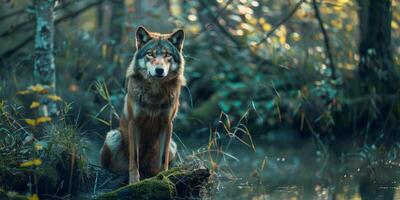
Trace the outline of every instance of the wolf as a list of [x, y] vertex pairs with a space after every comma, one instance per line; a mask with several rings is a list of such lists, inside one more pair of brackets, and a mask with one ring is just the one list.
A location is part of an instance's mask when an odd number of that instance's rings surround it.
[[178, 111], [181, 86], [185, 85], [184, 71], [183, 44], [185, 36], [184, 30], [180, 29], [168, 34], [164, 34], [148, 31], [144, 26], [139, 26], [136, 30], [136, 51], [126, 73], [126, 83], [127, 93], [124, 100], [124, 106], [122, 114], [120, 118], [120, 125], [118, 130], [113, 130], [107, 133], [105, 141], [100, 151], [100, 162], [103, 167], [115, 172], [129, 172], [129, 184], [133, 184], [141, 179], [156, 175], [159, 171], [168, 170], [170, 161], [175, 157], [177, 150], [176, 144], [172, 139], [173, 121]]

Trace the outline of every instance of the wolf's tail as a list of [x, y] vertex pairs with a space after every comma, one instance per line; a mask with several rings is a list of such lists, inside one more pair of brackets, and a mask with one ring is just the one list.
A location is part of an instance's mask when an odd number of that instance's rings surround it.
[[170, 163], [175, 159], [177, 152], [177, 145], [175, 141], [171, 138], [171, 141], [169, 147], [170, 156], [169, 157], [169, 163]]
[[[100, 151], [100, 162], [103, 167], [112, 171], [120, 171], [128, 168], [128, 163], [127, 159], [123, 154], [121, 147], [122, 143], [122, 136], [119, 130], [115, 129], [108, 132], [106, 136], [103, 146]], [[169, 145], [170, 151], [169, 161], [171, 164], [171, 161], [175, 159], [177, 152], [177, 145], [173, 139], [171, 137], [170, 147]]]
[[122, 146], [122, 138], [121, 134], [119, 130], [112, 130], [107, 133], [106, 138], [102, 147], [100, 151], [100, 162], [103, 167], [112, 171], [117, 170], [119, 170], [115, 168], [121, 168], [120, 163], [125, 161], [123, 160], [125, 160], [122, 155], [121, 144]]

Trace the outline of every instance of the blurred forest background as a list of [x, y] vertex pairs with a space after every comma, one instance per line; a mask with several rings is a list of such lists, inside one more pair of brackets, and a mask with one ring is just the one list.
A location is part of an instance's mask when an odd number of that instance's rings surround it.
[[83, 1], [65, 0], [2, 0], [0, 7], [0, 190], [19, 192], [32, 198], [69, 198], [83, 193], [94, 194], [103, 188], [94, 169], [98, 169], [98, 152], [106, 131], [117, 128], [125, 91], [125, 71], [135, 51], [134, 31], [140, 24], [152, 31], [167, 33], [177, 28], [185, 29], [184, 56], [186, 60], [185, 75], [189, 83], [182, 90], [180, 111], [174, 122], [174, 138], [177, 142], [180, 155], [178, 163], [187, 155], [195, 156], [204, 161], [216, 175], [207, 198], [221, 199], [400, 199], [400, 78], [400, 2], [396, 0], [197, 0], [87, 0]]

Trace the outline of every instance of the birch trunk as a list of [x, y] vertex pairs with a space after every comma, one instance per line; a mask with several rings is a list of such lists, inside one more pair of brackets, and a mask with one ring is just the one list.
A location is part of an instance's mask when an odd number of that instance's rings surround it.
[[[56, 73], [55, 68], [53, 50], [54, 52], [54, 43], [53, 45], [54, 37], [54, 6], [55, 0], [35, 0], [35, 16], [36, 20], [35, 37], [35, 44], [34, 46], [35, 50], [34, 73], [34, 77], [36, 84], [40, 84], [47, 90], [49, 94], [55, 94], [56, 78]], [[41, 116], [51, 116], [57, 114], [57, 108], [55, 102], [47, 99], [45, 95], [41, 95], [40, 100], [41, 106], [39, 111]]]

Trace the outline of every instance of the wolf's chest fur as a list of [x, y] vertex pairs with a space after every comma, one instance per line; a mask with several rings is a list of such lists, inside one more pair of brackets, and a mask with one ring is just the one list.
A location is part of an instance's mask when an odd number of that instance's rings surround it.
[[157, 117], [158, 118], [161, 116], [169, 118], [174, 116], [171, 115], [174, 108], [174, 104], [178, 101], [179, 95], [179, 87], [177, 80], [172, 80], [162, 83], [163, 84], [147, 82], [139, 78], [133, 77], [128, 78], [128, 95], [130, 96], [132, 107], [132, 113], [134, 118], [140, 117], [142, 118], [146, 118], [146, 120], [151, 120]]

